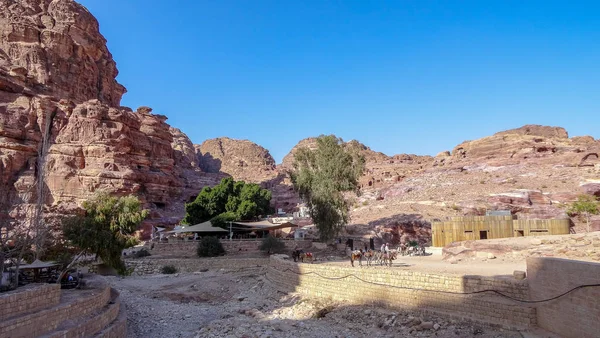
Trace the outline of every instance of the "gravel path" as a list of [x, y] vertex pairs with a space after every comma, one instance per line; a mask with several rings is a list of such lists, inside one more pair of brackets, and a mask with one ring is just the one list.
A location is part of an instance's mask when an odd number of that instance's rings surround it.
[[298, 294], [284, 294], [274, 290], [264, 276], [264, 268], [250, 268], [236, 271], [214, 270], [191, 274], [159, 275], [143, 277], [108, 277], [110, 284], [120, 291], [122, 302], [127, 306], [128, 326], [128, 338], [157, 337], [163, 338], [178, 337], [235, 337], [256, 338], [279, 337], [287, 338], [362, 337], [453, 337], [512, 338], [523, 337], [520, 332], [489, 327], [464, 321], [457, 321], [430, 314], [396, 311], [368, 306], [349, 306], [333, 302], [302, 299]]

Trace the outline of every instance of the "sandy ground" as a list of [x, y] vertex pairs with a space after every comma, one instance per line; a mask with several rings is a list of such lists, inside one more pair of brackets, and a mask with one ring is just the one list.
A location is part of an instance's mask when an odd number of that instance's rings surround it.
[[[477, 260], [465, 260], [453, 263], [442, 260], [441, 254], [434, 254], [426, 256], [401, 256], [393, 262], [392, 269], [402, 269], [426, 272], [451, 274], [493, 276], [512, 276], [515, 270], [526, 271], [526, 262], [522, 262], [506, 261], [502, 259]], [[319, 262], [315, 264], [328, 264], [340, 266], [350, 266], [349, 259], [338, 259], [333, 261]], [[371, 266], [366, 266], [366, 262], [363, 261], [363, 265], [361, 268], [355, 261], [355, 268], [372, 269], [389, 269], [389, 267], [375, 265]]]
[[[142, 277], [107, 277], [111, 285], [121, 292], [122, 301], [128, 308], [128, 337], [233, 337], [259, 338], [274, 337], [349, 337], [469, 337], [497, 338], [539, 337], [531, 333], [505, 330], [465, 321], [458, 321], [431, 314], [375, 308], [371, 306], [349, 306], [337, 303], [302, 299], [298, 294], [285, 294], [275, 290], [265, 276], [266, 267], [256, 267], [238, 270], [209, 270], [192, 274], [158, 275]], [[392, 269], [410, 269], [451, 273], [467, 273], [493, 275], [511, 274], [514, 269], [523, 268], [519, 264], [500, 262], [485, 264], [451, 264], [441, 260], [441, 256], [433, 255], [424, 257], [404, 257], [397, 260]], [[319, 264], [350, 265], [349, 260], [314, 263]], [[366, 269], [390, 269], [387, 267], [362, 267]]]
[[[424, 313], [375, 308], [370, 306], [350, 306], [336, 303], [303, 299], [297, 294], [284, 294], [277, 291], [265, 277], [266, 267], [253, 267], [239, 270], [209, 270], [192, 274], [160, 275], [141, 277], [109, 277], [110, 284], [121, 292], [121, 297], [128, 310], [128, 337], [226, 337], [230, 338], [305, 337], [311, 338], [336, 337], [511, 337], [554, 337], [546, 332], [540, 331], [519, 332], [499, 329]], [[403, 269], [434, 273], [512, 277], [514, 270], [526, 271], [525, 258], [531, 256], [562, 257], [589, 260], [594, 260], [599, 249], [600, 233], [590, 234], [482, 241], [476, 245], [483, 255], [465, 256], [459, 259], [442, 260], [441, 249], [430, 248], [428, 256], [399, 256], [391, 268], [382, 266], [359, 267], [357, 263], [354, 269]], [[349, 258], [341, 256], [341, 252], [328, 248], [314, 251], [317, 260], [314, 264], [350, 266]], [[485, 252], [499, 245], [506, 249], [491, 257]]]

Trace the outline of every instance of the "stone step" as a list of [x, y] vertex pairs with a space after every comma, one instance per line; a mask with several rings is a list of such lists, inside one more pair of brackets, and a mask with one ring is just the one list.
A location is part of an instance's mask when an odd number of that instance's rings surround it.
[[126, 309], [125, 305], [121, 304], [117, 317], [107, 326], [104, 329], [93, 336], [95, 338], [125, 338], [127, 335], [127, 320]]
[[67, 320], [77, 321], [81, 318], [85, 318], [91, 314], [95, 313], [104, 308], [111, 298], [111, 290], [108, 285], [102, 284], [93, 289], [83, 290], [62, 290], [60, 304], [29, 314], [18, 316], [9, 320], [0, 322], [0, 338], [31, 338], [46, 335], [50, 332], [56, 332], [59, 327]]
[[119, 293], [115, 290], [111, 288], [111, 296], [109, 302], [104, 306], [85, 316], [64, 321], [53, 331], [40, 337], [42, 338], [79, 338], [90, 337], [110, 326], [119, 315], [121, 306], [120, 302]]

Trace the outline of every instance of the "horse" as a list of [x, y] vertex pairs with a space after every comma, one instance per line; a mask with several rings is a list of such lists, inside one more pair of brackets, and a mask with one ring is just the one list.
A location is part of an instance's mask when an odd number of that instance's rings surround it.
[[351, 252], [351, 264], [353, 268], [354, 266], [354, 261], [357, 260], [359, 261], [359, 266], [363, 267], [362, 266], [362, 260], [363, 254], [362, 250], [355, 250]]

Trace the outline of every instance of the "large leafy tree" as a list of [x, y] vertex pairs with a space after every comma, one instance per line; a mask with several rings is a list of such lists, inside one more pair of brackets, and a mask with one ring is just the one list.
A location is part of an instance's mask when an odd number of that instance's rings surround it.
[[215, 226], [223, 226], [227, 221], [242, 220], [252, 220], [261, 215], [266, 215], [271, 213], [270, 201], [272, 196], [270, 190], [262, 189], [259, 185], [252, 183], [246, 183], [242, 181], [235, 181], [231, 178], [225, 178], [216, 186], [203, 188], [202, 190], [193, 202], [186, 204], [186, 215], [182, 222], [185, 224], [196, 224], [211, 220]]
[[356, 147], [346, 146], [341, 138], [330, 135], [326, 136], [322, 135], [317, 139], [317, 149], [300, 148], [295, 154], [294, 169], [290, 175], [294, 186], [300, 196], [307, 204], [310, 211], [310, 215], [319, 231], [321, 239], [326, 241], [334, 238], [349, 220], [349, 203], [344, 197], [344, 192], [354, 192], [359, 193], [359, 186], [358, 179], [364, 170], [365, 164], [364, 158], [360, 155]]
[[114, 268], [121, 274], [125, 273], [126, 269], [121, 257], [123, 249], [131, 247], [137, 244], [137, 238], [133, 235], [142, 221], [149, 215], [148, 210], [143, 210], [140, 202], [135, 196], [115, 197], [102, 193], [92, 199], [83, 203], [85, 214], [68, 218], [63, 221], [63, 232], [65, 237], [74, 246], [85, 252], [101, 258], [104, 263]]
[[595, 215], [600, 213], [600, 204], [594, 195], [580, 195], [575, 202], [574, 201], [568, 210], [568, 213], [572, 215], [576, 214], [584, 216], [586, 221], [587, 232], [590, 232], [590, 216]]

